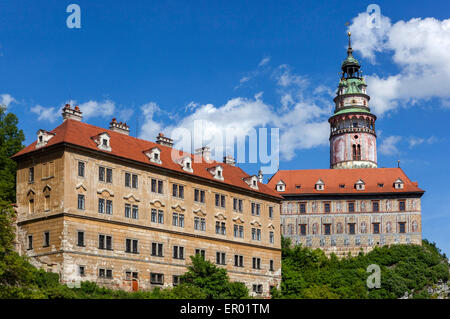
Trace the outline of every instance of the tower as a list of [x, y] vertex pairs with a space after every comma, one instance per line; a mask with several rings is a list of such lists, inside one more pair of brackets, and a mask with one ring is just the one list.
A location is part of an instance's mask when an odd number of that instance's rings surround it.
[[377, 168], [377, 163], [376, 139], [375, 126], [376, 116], [370, 112], [369, 103], [370, 98], [366, 92], [366, 84], [362, 76], [361, 67], [358, 61], [352, 56], [351, 37], [351, 33], [348, 31], [349, 43], [347, 51], [347, 57], [343, 62], [341, 66], [342, 74], [334, 100], [335, 104], [334, 114], [329, 118], [330, 128], [330, 168]]

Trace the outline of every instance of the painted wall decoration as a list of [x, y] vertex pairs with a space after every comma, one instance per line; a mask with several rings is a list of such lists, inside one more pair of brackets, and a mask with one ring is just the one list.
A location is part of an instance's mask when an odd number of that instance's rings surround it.
[[361, 233], [363, 234], [367, 233], [367, 226], [365, 222], [361, 222]]

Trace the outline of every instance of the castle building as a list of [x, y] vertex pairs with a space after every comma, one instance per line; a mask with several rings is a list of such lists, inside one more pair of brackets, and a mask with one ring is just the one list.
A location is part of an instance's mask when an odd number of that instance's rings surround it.
[[268, 186], [284, 197], [281, 210], [281, 234], [304, 246], [323, 249], [328, 255], [333, 252], [338, 256], [370, 251], [374, 246], [401, 243], [421, 244], [421, 197], [424, 191], [418, 187], [418, 183], [410, 181], [401, 168], [377, 168], [377, 157], [375, 124], [376, 116], [370, 112], [369, 97], [366, 91], [367, 86], [362, 76], [359, 63], [353, 56], [349, 34], [349, 44], [346, 58], [342, 64], [342, 74], [334, 100], [335, 106], [334, 114], [329, 118], [330, 128], [330, 169], [292, 170], [280, 170], [268, 181]]
[[234, 164], [233, 158], [226, 157], [223, 163], [211, 160], [209, 149], [204, 147], [191, 154], [174, 150], [172, 140], [162, 134], [158, 135], [156, 143], [129, 136], [129, 127], [113, 118], [108, 129], [83, 123], [81, 109], [67, 105], [63, 109], [63, 123], [51, 131], [39, 130], [34, 142], [13, 156], [18, 165], [17, 176], [17, 228], [19, 253], [29, 256], [36, 266], [58, 273], [63, 284], [89, 280], [108, 287], [135, 290], [176, 285], [190, 263], [190, 256], [198, 254], [227, 270], [231, 280], [245, 283], [254, 296], [269, 296], [270, 287], [279, 285], [281, 280], [280, 209], [281, 196], [275, 191], [259, 181], [257, 176], [250, 176]]

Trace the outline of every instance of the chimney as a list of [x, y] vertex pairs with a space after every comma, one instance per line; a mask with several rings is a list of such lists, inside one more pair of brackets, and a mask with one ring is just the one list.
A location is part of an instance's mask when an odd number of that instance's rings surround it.
[[173, 140], [171, 138], [165, 137], [163, 133], [159, 133], [156, 139], [156, 143], [162, 145], [166, 146], [173, 147]]
[[210, 147], [206, 146], [196, 149], [194, 155], [197, 156], [201, 156], [207, 162], [209, 162], [211, 159], [211, 154]]
[[228, 155], [223, 158], [223, 163], [228, 164], [232, 166], [235, 166], [235, 162], [236, 163], [234, 158], [230, 155]]
[[67, 119], [72, 119], [78, 121], [82, 121], [82, 113], [79, 108], [78, 106], [75, 106], [73, 110], [70, 106], [70, 104], [66, 104], [62, 110], [63, 111], [62, 113], [63, 121], [65, 121]]
[[114, 117], [110, 123], [110, 125], [109, 129], [116, 132], [127, 135], [129, 135], [129, 127], [126, 123], [118, 122], [117, 121]]
[[258, 172], [257, 177], [259, 182], [262, 183], [263, 183], [263, 174], [261, 168]]

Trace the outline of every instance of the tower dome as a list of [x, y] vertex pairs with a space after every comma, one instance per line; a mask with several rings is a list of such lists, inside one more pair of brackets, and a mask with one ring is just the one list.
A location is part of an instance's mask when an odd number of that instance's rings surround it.
[[376, 116], [371, 113], [369, 106], [370, 97], [366, 93], [367, 84], [362, 76], [361, 66], [356, 58], [353, 57], [353, 51], [351, 45], [351, 33], [348, 31], [349, 43], [346, 59], [341, 64], [342, 74], [334, 100], [335, 104], [334, 114], [329, 118], [330, 128], [330, 168], [364, 168], [377, 167], [376, 137], [375, 128]]

